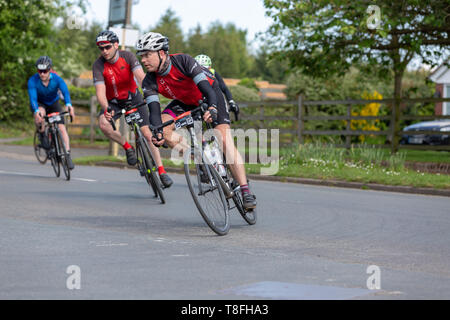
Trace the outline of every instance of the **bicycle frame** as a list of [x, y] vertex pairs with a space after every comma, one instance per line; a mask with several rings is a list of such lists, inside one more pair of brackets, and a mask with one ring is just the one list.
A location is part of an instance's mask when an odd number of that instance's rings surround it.
[[[206, 106], [202, 103], [201, 105], [193, 110], [185, 112], [171, 120], [168, 121], [157, 127], [152, 129], [152, 132], [159, 128], [175, 123], [175, 130], [185, 127], [188, 131], [190, 135], [191, 139], [191, 150], [194, 155], [198, 153], [194, 152], [197, 150], [201, 150], [201, 164], [211, 164], [207, 158], [204, 153], [203, 145], [200, 145], [197, 138], [197, 135], [194, 129], [194, 120], [193, 115], [200, 113], [205, 112]], [[234, 197], [234, 191], [212, 165], [214, 169], [213, 173], [219, 182], [220, 186], [224, 192], [227, 199]], [[217, 138], [213, 135], [210, 142], [217, 143]], [[210, 130], [212, 128], [208, 123], [207, 126]], [[209, 169], [207, 169], [208, 176], [210, 174]], [[211, 181], [214, 181], [210, 176]], [[216, 146], [219, 150], [218, 146]], [[186, 164], [186, 158], [185, 161]]]
[[55, 149], [56, 153], [56, 157], [59, 159], [60, 158], [62, 154], [60, 149], [59, 138], [58, 132], [61, 132], [59, 128], [59, 123], [58, 123], [61, 119], [61, 117], [69, 113], [65, 112], [60, 113], [58, 112], [54, 112], [56, 113], [52, 113], [45, 116], [46, 122], [46, 124], [45, 124], [48, 128], [52, 137], [51, 143]]

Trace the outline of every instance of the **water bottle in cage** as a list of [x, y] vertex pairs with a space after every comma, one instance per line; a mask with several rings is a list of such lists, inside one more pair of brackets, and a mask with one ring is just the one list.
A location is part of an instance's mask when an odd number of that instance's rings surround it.
[[206, 157], [209, 164], [213, 165], [214, 167], [222, 177], [226, 177], [226, 171], [225, 167], [223, 163], [222, 154], [217, 146], [214, 145], [214, 143], [208, 143], [204, 142], [203, 145], [204, 149], [204, 153]]

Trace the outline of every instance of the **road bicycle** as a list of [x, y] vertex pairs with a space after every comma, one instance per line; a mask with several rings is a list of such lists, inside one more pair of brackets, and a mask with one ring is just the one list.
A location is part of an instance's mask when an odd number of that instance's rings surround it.
[[[164, 187], [161, 182], [157, 173], [157, 168], [155, 160], [147, 141], [140, 128], [139, 125], [143, 120], [138, 110], [143, 107], [147, 107], [146, 101], [134, 106], [131, 105], [131, 101], [124, 102], [124, 107], [118, 112], [125, 115], [125, 121], [129, 126], [131, 131], [133, 131], [135, 136], [135, 142], [137, 158], [137, 167], [141, 175], [145, 177], [146, 181], [153, 191], [155, 197], [159, 197], [161, 203], [165, 204], [166, 200], [163, 191]], [[114, 130], [116, 130], [116, 126], [112, 120], [110, 122]], [[107, 112], [111, 112], [111, 108], [109, 107]]]
[[[218, 235], [225, 235], [229, 232], [230, 225], [229, 210], [236, 208], [247, 223], [251, 225], [256, 223], [257, 217], [256, 209], [252, 209], [248, 210], [244, 208], [242, 196], [239, 184], [233, 176], [229, 166], [222, 152], [219, 147], [218, 139], [213, 133], [212, 126], [207, 123], [203, 126], [202, 118], [203, 114], [207, 111], [208, 105], [201, 100], [199, 107], [184, 113], [158, 126], [150, 126], [154, 136], [161, 128], [173, 124], [175, 125], [175, 130], [179, 130], [183, 128], [187, 128], [190, 138], [190, 149], [184, 152], [184, 171], [188, 186], [193, 199], [199, 212], [208, 226]], [[206, 130], [208, 130], [208, 134], [204, 135]], [[195, 122], [200, 123], [198, 127]], [[194, 130], [200, 127], [200, 130]]]
[[[67, 151], [58, 125], [62, 120], [65, 115], [70, 114], [67, 112], [55, 112], [44, 116], [45, 125], [44, 131], [44, 135], [48, 137], [49, 149], [45, 149], [39, 138], [39, 131], [36, 129], [33, 142], [34, 148], [34, 152], [38, 161], [42, 164], [45, 164], [49, 158], [51, 163], [56, 176], [59, 177], [61, 172], [61, 166], [67, 180], [70, 180], [70, 171], [68, 161], [69, 154]], [[70, 121], [72, 121], [72, 117], [70, 117]]]

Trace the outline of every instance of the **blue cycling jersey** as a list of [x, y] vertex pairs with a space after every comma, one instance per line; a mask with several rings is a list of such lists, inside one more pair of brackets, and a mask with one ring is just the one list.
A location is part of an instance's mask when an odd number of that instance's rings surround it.
[[70, 94], [67, 86], [63, 79], [55, 73], [50, 72], [50, 79], [47, 87], [43, 85], [41, 81], [38, 73], [34, 74], [28, 81], [28, 91], [30, 102], [30, 106], [33, 113], [38, 112], [38, 103], [45, 104], [43, 105], [49, 106], [53, 105], [57, 101], [59, 100], [59, 96], [58, 89], [62, 91], [66, 105], [71, 106]]

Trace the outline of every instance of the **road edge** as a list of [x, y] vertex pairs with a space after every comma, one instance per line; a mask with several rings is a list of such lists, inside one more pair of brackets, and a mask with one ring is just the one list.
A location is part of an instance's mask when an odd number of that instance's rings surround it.
[[[269, 181], [285, 183], [294, 183], [311, 185], [335, 187], [365, 190], [370, 190], [416, 194], [441, 196], [450, 197], [450, 190], [441, 189], [425, 188], [406, 186], [398, 186], [378, 184], [374, 183], [352, 182], [333, 180], [324, 180], [307, 178], [293, 177], [268, 176], [252, 174], [247, 174], [249, 180]], [[92, 165], [97, 166], [113, 167], [125, 169], [136, 169], [134, 167], [124, 163], [111, 162], [107, 161], [101, 161]], [[183, 168], [169, 167], [165, 167], [167, 172], [180, 173], [184, 173]]]

